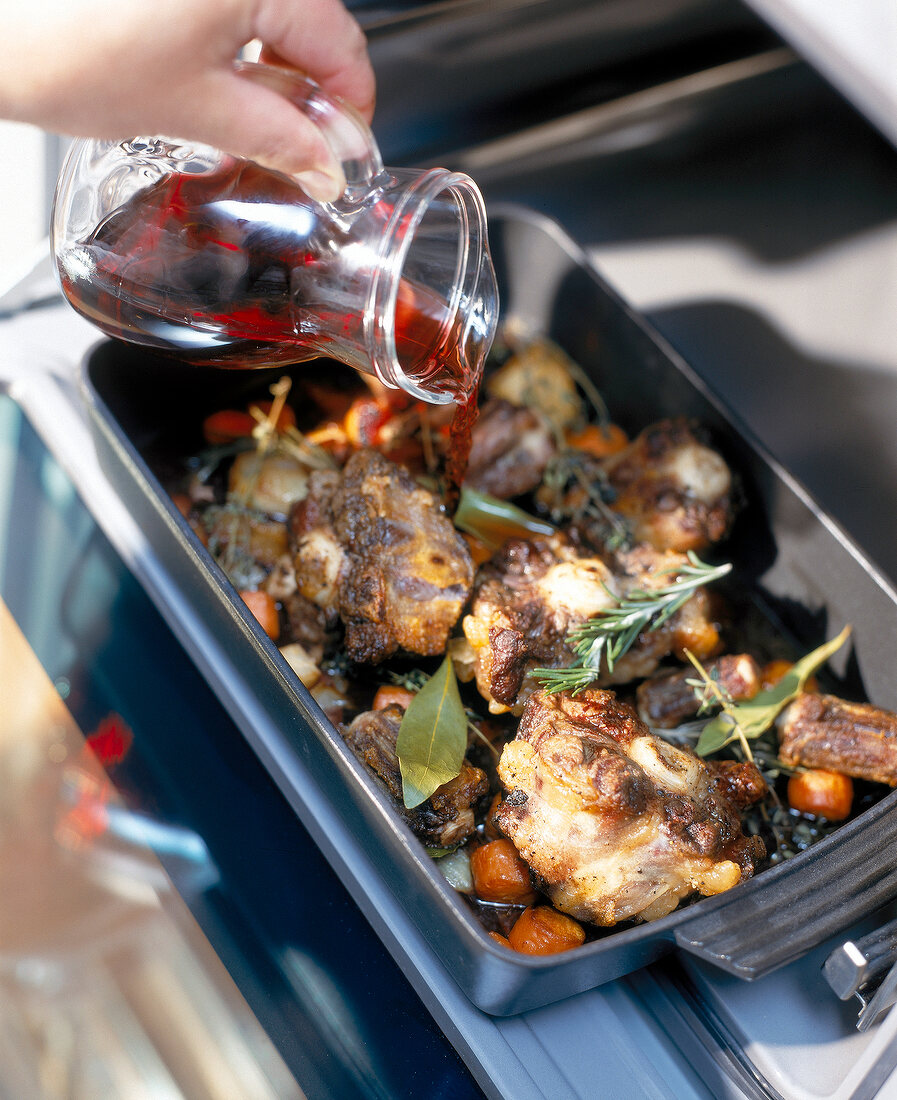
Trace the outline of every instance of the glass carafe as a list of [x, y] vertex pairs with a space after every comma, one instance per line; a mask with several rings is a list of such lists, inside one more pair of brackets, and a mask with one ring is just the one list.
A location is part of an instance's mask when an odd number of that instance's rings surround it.
[[107, 334], [173, 354], [188, 362], [237, 367], [288, 364], [326, 355], [432, 403], [466, 398], [473, 390], [494, 337], [498, 312], [497, 288], [488, 246], [485, 206], [471, 178], [445, 169], [417, 170], [385, 169], [371, 132], [357, 114], [301, 75], [240, 61], [240, 72], [285, 94], [321, 128], [342, 164], [347, 183], [339, 201], [315, 203], [288, 177], [208, 147], [159, 138], [124, 141], [75, 141], [59, 176], [52, 225], [52, 245], [62, 289], [72, 306]]

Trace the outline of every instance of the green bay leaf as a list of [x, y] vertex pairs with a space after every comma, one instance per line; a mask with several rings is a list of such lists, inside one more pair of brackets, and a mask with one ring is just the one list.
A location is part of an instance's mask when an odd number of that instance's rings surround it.
[[510, 502], [496, 498], [467, 486], [462, 486], [459, 505], [454, 516], [454, 523], [457, 528], [480, 539], [488, 548], [497, 549], [509, 538], [527, 538], [533, 535], [551, 535], [556, 531], [552, 525], [531, 515]]
[[727, 708], [727, 713], [720, 714], [705, 725], [695, 749], [698, 755], [703, 756], [716, 751], [735, 738], [734, 728], [736, 723], [747, 739], [755, 739], [770, 728], [780, 712], [801, 693], [808, 679], [845, 643], [851, 632], [849, 624], [837, 636], [795, 662], [773, 688], [760, 692], [750, 700]]
[[718, 751], [737, 738], [736, 727], [726, 714], [720, 714], [705, 725], [695, 747], [695, 752], [700, 756], [706, 756]]
[[419, 805], [432, 795], [437, 788], [459, 774], [467, 746], [467, 717], [461, 700], [451, 658], [446, 657], [441, 666], [418, 692], [407, 707], [400, 726], [396, 747], [402, 778], [404, 805], [410, 809]]

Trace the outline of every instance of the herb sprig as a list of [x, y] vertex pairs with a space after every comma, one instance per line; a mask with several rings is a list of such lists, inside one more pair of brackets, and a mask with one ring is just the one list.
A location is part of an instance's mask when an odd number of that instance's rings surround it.
[[613, 607], [601, 610], [568, 633], [567, 642], [579, 659], [579, 663], [563, 669], [538, 668], [532, 674], [545, 689], [552, 693], [568, 690], [575, 695], [597, 679], [603, 670], [612, 671], [616, 663], [633, 645], [641, 633], [647, 630], [656, 630], [671, 618], [699, 588], [722, 578], [731, 571], [731, 563], [712, 566], [702, 561], [695, 553], [689, 551], [687, 564], [678, 565], [661, 572], [676, 575], [670, 583], [651, 590], [638, 588], [632, 590]]
[[[704, 756], [717, 752], [733, 741], [740, 743], [747, 758], [752, 758], [747, 742], [758, 737], [771, 727], [781, 711], [803, 691], [807, 680], [844, 645], [851, 633], [849, 624], [835, 637], [795, 662], [778, 683], [771, 688], [760, 692], [751, 699], [737, 704], [721, 702], [722, 713], [711, 719], [704, 728], [696, 746], [697, 755]], [[690, 654], [690, 659], [700, 673], [700, 666]]]

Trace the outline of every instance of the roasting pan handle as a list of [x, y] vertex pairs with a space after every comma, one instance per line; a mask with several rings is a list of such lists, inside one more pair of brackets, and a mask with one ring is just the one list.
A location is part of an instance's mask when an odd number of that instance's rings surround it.
[[897, 842], [897, 793], [892, 794], [853, 822], [799, 856], [712, 900], [711, 904], [701, 903], [692, 919], [687, 918], [674, 931], [675, 942], [685, 952], [703, 958], [726, 971], [747, 980], [759, 978], [796, 959], [814, 947], [876, 911], [897, 896], [897, 863], [890, 856]]
[[823, 968], [826, 980], [840, 1000], [847, 1000], [864, 987], [872, 983], [878, 984], [885, 973], [897, 960], [897, 919], [857, 940], [849, 940], [833, 951], [827, 958]]
[[860, 1032], [865, 1031], [883, 1015], [897, 1000], [897, 918], [857, 940], [848, 940], [829, 954], [823, 966], [823, 974], [835, 994], [844, 1002], [855, 996], [860, 1006], [856, 1027]]

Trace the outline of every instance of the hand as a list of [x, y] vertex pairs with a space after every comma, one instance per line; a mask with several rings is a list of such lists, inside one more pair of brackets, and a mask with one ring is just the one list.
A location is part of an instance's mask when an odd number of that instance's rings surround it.
[[327, 201], [338, 197], [344, 185], [341, 167], [318, 129], [284, 97], [233, 72], [233, 62], [244, 45], [258, 38], [264, 45], [262, 59], [300, 68], [330, 93], [348, 100], [369, 123], [373, 114], [375, 82], [362, 29], [339, 0], [0, 0], [0, 25], [16, 51], [9, 50], [0, 69], [0, 116], [68, 135], [115, 139], [143, 135], [161, 135], [202, 142], [297, 177], [312, 197]]

